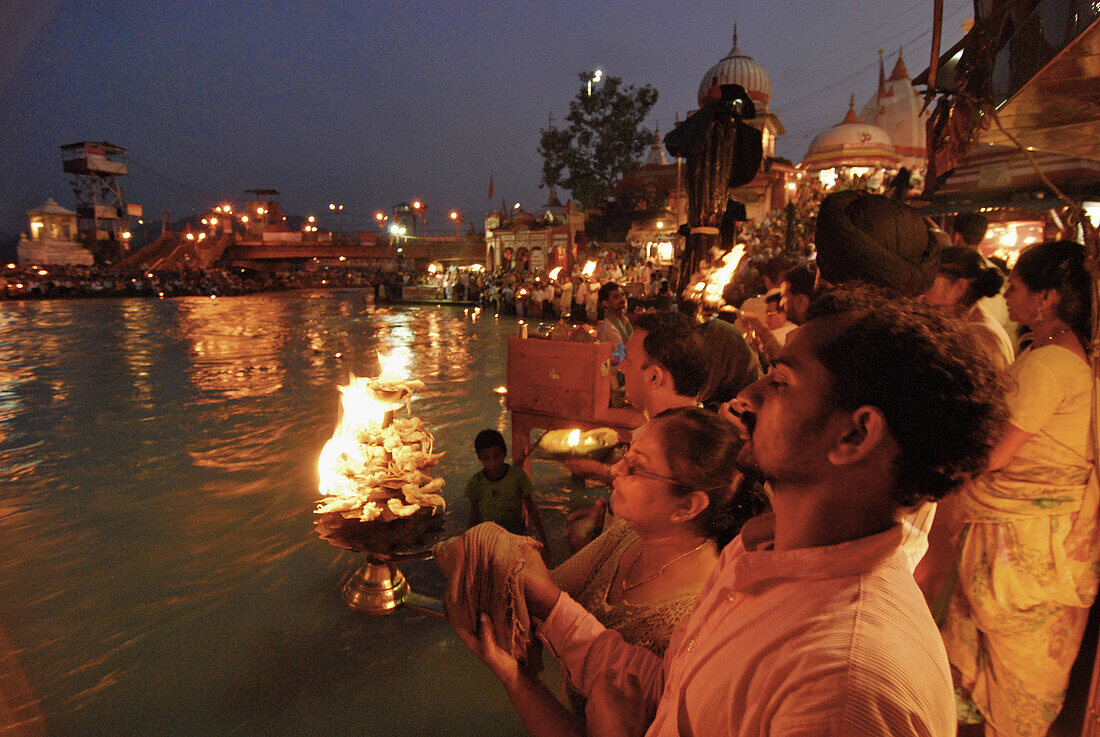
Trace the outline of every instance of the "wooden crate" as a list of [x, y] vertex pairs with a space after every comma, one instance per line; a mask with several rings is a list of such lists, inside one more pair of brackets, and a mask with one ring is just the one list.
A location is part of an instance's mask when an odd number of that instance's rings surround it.
[[612, 345], [608, 343], [586, 343], [528, 338], [510, 338], [508, 344], [507, 383], [507, 400], [509, 409], [515, 412], [535, 412], [566, 417], [595, 417], [606, 413], [610, 402], [611, 356]]

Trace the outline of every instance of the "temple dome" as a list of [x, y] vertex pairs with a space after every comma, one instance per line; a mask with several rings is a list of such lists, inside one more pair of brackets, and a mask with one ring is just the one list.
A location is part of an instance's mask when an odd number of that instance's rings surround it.
[[818, 171], [840, 166], [856, 166], [889, 167], [897, 165], [899, 158], [889, 134], [878, 126], [863, 122], [854, 112], [854, 95], [847, 114], [843, 121], [815, 137], [801, 165], [803, 169]]
[[733, 39], [733, 47], [727, 55], [707, 71], [701, 81], [698, 92], [698, 98], [700, 106], [704, 104], [709, 90], [716, 84], [737, 84], [743, 87], [754, 102], [766, 108], [771, 96], [770, 78], [764, 67], [740, 50], [737, 41], [737, 32], [735, 27]]

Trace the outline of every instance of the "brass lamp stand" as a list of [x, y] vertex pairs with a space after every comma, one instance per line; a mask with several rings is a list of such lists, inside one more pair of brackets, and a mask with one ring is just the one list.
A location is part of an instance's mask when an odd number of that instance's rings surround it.
[[383, 555], [368, 553], [365, 562], [346, 576], [341, 589], [344, 602], [355, 612], [370, 615], [382, 615], [391, 613], [401, 606], [442, 617], [442, 601], [412, 592], [407, 580], [396, 564], [400, 562], [426, 560], [432, 557], [432, 552], [429, 548], [421, 551]]

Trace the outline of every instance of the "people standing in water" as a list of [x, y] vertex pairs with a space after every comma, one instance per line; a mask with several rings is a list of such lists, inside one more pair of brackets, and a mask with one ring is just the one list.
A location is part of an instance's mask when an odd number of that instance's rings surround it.
[[483, 468], [469, 479], [466, 485], [464, 495], [471, 502], [468, 526], [472, 527], [486, 521], [495, 522], [514, 534], [526, 534], [529, 527], [545, 547], [548, 543], [541, 518], [533, 499], [533, 487], [523, 468], [506, 462], [507, 448], [503, 437], [497, 430], [487, 429], [479, 432], [474, 441], [475, 452]]

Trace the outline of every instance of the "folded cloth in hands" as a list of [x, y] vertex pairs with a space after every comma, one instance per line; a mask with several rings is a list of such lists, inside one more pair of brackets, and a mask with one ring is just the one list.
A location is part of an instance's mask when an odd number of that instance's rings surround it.
[[435, 559], [447, 580], [444, 596], [444, 605], [448, 620], [456, 627], [477, 633], [479, 629], [478, 615], [485, 612], [490, 616], [496, 641], [500, 647], [508, 651], [522, 664], [529, 667], [538, 660], [539, 644], [531, 635], [531, 625], [520, 577], [520, 573], [530, 556], [538, 554], [538, 543], [532, 538], [511, 534], [495, 523], [487, 522], [475, 526], [462, 535], [442, 541], [433, 547]]

